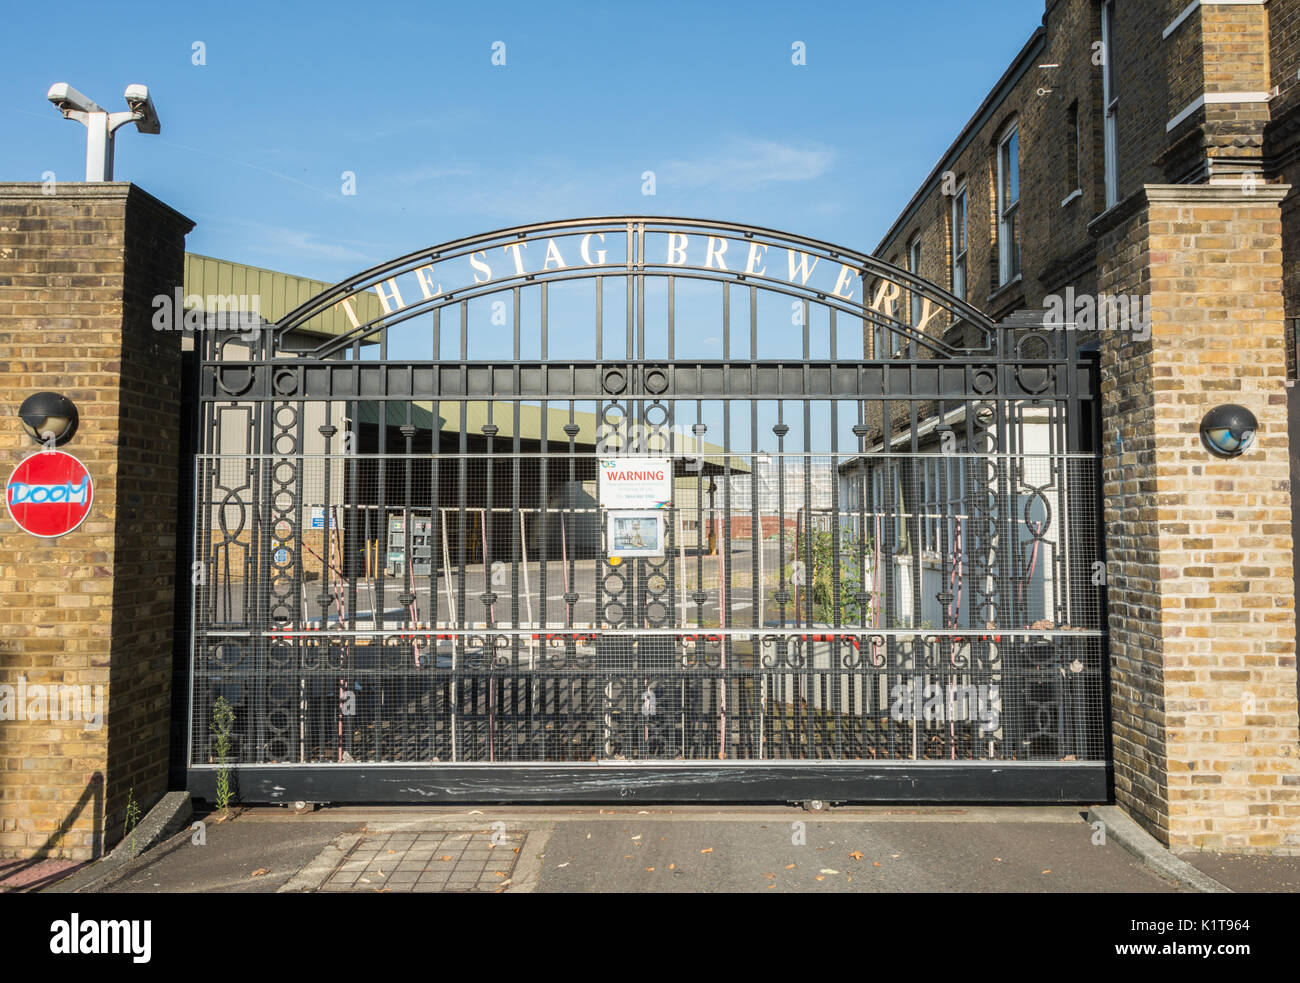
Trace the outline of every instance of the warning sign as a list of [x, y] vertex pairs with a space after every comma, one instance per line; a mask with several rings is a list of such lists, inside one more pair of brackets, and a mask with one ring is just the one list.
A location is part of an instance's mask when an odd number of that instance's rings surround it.
[[665, 458], [601, 458], [599, 462], [599, 499], [601, 507], [608, 509], [664, 509], [672, 503], [672, 462]]

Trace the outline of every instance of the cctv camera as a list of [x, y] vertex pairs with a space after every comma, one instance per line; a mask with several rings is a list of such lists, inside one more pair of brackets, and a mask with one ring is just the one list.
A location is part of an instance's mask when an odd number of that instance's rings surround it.
[[156, 134], [160, 133], [160, 121], [146, 86], [141, 84], [132, 84], [127, 86], [124, 96], [128, 106], [135, 115], [135, 120], [138, 130], [143, 133]]
[[105, 111], [86, 96], [66, 83], [57, 83], [52, 85], [47, 94], [47, 99], [52, 103], [67, 117], [71, 112], [96, 113], [101, 113]]

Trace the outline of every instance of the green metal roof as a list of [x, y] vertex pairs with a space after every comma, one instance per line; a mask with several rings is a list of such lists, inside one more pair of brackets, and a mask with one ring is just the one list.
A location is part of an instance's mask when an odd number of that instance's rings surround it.
[[[197, 295], [205, 298], [215, 294], [257, 296], [260, 316], [267, 321], [275, 322], [300, 305], [330, 287], [330, 283], [186, 252], [183, 289], [186, 296]], [[306, 322], [303, 329], [310, 334], [322, 336], [337, 336], [351, 329], [352, 325], [342, 307], [336, 306]], [[353, 295], [351, 302], [358, 319], [362, 324], [382, 314], [378, 298], [371, 292], [361, 292]]]

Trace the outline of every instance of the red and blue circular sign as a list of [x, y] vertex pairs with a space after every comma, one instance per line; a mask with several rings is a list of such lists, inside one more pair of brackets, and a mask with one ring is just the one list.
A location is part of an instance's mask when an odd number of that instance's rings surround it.
[[20, 528], [32, 535], [45, 538], [61, 536], [77, 528], [89, 514], [93, 496], [93, 484], [86, 468], [77, 458], [60, 451], [41, 451], [26, 458], [14, 469], [5, 486], [5, 500], [9, 513]]

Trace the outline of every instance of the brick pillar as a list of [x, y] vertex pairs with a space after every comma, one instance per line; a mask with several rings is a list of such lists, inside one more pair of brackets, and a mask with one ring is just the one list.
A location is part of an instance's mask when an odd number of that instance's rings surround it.
[[49, 196], [41, 184], [0, 184], [0, 468], [6, 476], [21, 459], [39, 449], [21, 428], [16, 409], [28, 394], [46, 389], [67, 395], [79, 408], [80, 429], [62, 449], [84, 461], [95, 485], [92, 511], [81, 527], [55, 540], [26, 535], [0, 508], [0, 686], [12, 687], [60, 684], [103, 688], [103, 725], [85, 719], [0, 719], [0, 856], [94, 858], [121, 838], [129, 793], [144, 812], [166, 791], [179, 443], [180, 335], [152, 329], [153, 296], [170, 293], [182, 283], [184, 238], [194, 223], [129, 183], [62, 184]]
[[[1149, 830], [1173, 849], [1300, 852], [1300, 735], [1297, 731], [1296, 648], [1282, 293], [1281, 202], [1289, 188], [1263, 185], [1250, 194], [1235, 186], [1149, 185], [1093, 224], [1099, 236], [1099, 291], [1104, 295], [1144, 295], [1150, 300], [1150, 339], [1139, 330], [1102, 333], [1103, 458], [1110, 611], [1111, 683], [1116, 800]], [[1206, 411], [1224, 402], [1245, 405], [1259, 419], [1256, 447], [1235, 460], [1214, 458], [1199, 442], [1199, 423]]]

